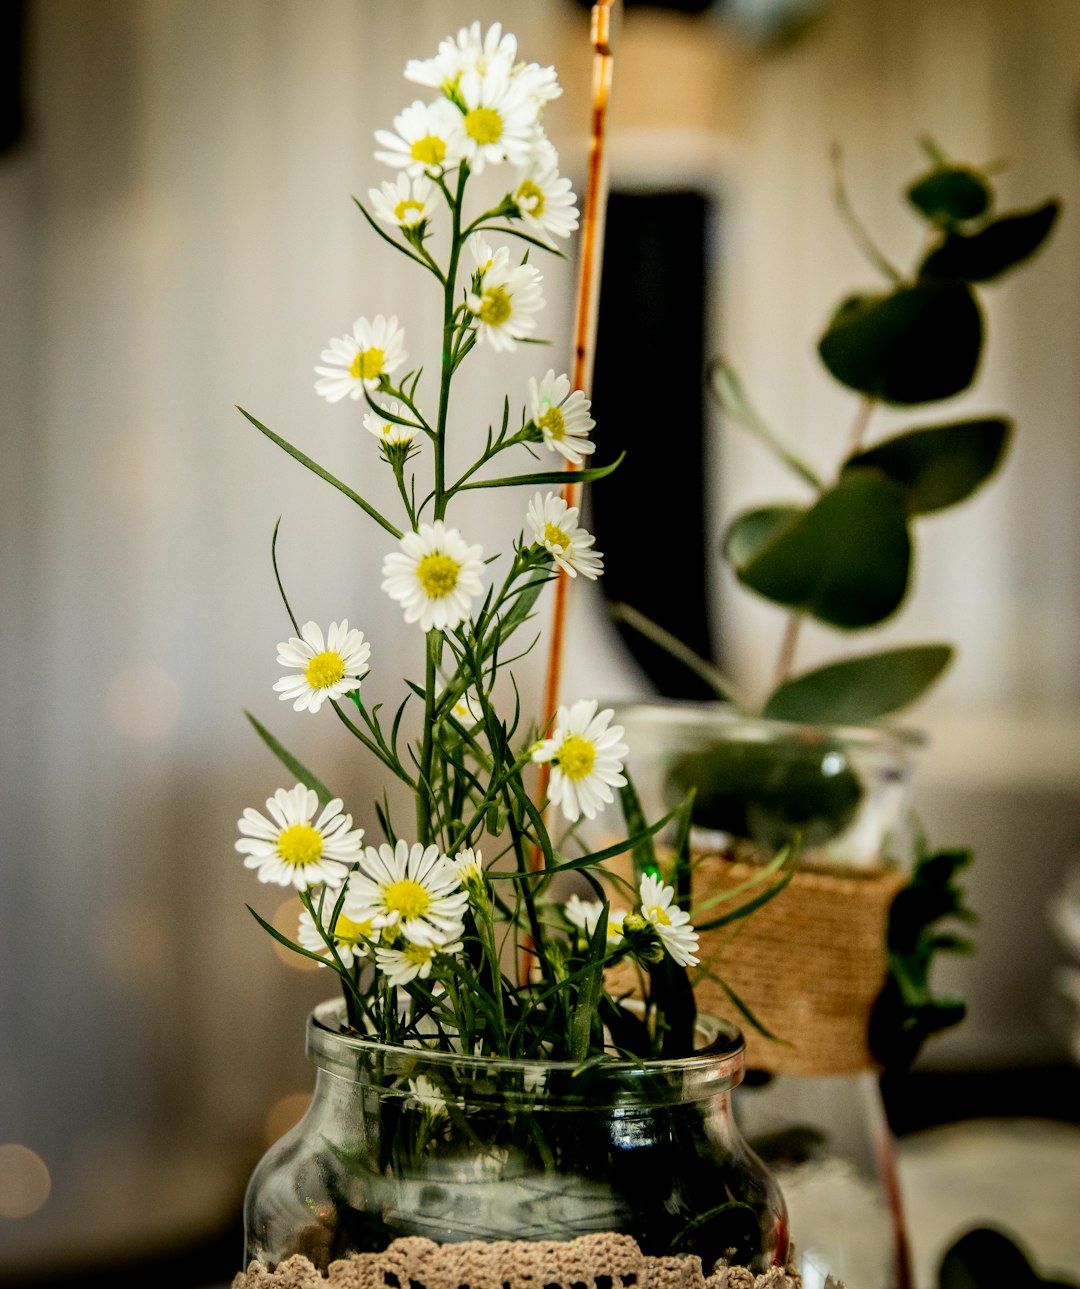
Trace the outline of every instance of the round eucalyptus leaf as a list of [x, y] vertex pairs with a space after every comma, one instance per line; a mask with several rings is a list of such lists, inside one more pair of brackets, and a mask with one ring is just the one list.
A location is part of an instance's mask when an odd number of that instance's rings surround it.
[[872, 468], [880, 470], [905, 490], [908, 514], [930, 513], [958, 503], [973, 493], [997, 468], [1006, 450], [1011, 432], [1011, 423], [1001, 418], [985, 418], [909, 430], [847, 459], [843, 470]]
[[723, 544], [723, 554], [735, 570], [744, 567], [772, 541], [785, 528], [797, 520], [804, 512], [803, 508], [777, 505], [757, 508], [744, 512], [736, 517], [729, 526]]
[[1049, 235], [1059, 211], [1059, 202], [1052, 200], [1033, 210], [1006, 215], [973, 234], [948, 233], [941, 245], [928, 254], [920, 267], [919, 276], [922, 281], [955, 279], [964, 282], [986, 282], [997, 278], [1032, 255]]
[[980, 309], [970, 289], [962, 282], [924, 282], [900, 287], [888, 294], [853, 297], [840, 306], [818, 344], [818, 351], [827, 369], [836, 379], [855, 390], [890, 403], [908, 405], [951, 397], [968, 386], [974, 377], [982, 346], [983, 327]]
[[940, 1289], [998, 1289], [1005, 1286], [1034, 1289], [1041, 1281], [1020, 1249], [1003, 1233], [991, 1227], [980, 1227], [969, 1231], [948, 1249], [941, 1262], [939, 1273]]
[[989, 210], [992, 199], [991, 189], [984, 177], [973, 170], [957, 166], [941, 166], [932, 170], [912, 183], [906, 193], [911, 204], [932, 222], [946, 225], [978, 218]]
[[952, 658], [953, 649], [944, 643], [900, 648], [832, 663], [784, 682], [770, 696], [761, 714], [768, 718], [807, 723], [862, 724], [899, 709], [918, 698], [938, 677]]
[[810, 614], [834, 626], [851, 629], [873, 625], [887, 618], [902, 602], [908, 583], [911, 555], [904, 495], [900, 488], [879, 471], [851, 469], [795, 522], [787, 524], [769, 544], [735, 572], [744, 584], [770, 600]]

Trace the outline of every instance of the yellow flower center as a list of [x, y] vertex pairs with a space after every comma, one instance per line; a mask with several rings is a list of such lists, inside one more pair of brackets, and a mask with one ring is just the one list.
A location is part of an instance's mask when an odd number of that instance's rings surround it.
[[571, 735], [563, 741], [558, 754], [558, 764], [563, 774], [568, 778], [575, 781], [587, 777], [592, 770], [595, 760], [595, 747], [591, 742], [578, 735]]
[[411, 963], [417, 966], [422, 966], [432, 960], [436, 951], [435, 947], [408, 943], [403, 951], [405, 958]]
[[622, 918], [615, 918], [613, 919], [609, 916], [608, 928], [607, 933], [609, 939], [620, 938], [624, 933]]
[[503, 122], [499, 112], [490, 108], [477, 108], [465, 114], [464, 123], [466, 132], [473, 140], [482, 145], [497, 143], [503, 133]]
[[338, 651], [326, 650], [315, 655], [309, 662], [304, 672], [305, 678], [314, 689], [328, 688], [343, 679], [345, 672], [344, 663]]
[[357, 379], [377, 379], [382, 372], [385, 354], [383, 350], [375, 346], [366, 350], [358, 351], [351, 364], [349, 370], [350, 375]]
[[397, 911], [403, 919], [411, 919], [423, 916], [429, 908], [431, 901], [430, 893], [419, 882], [406, 878], [390, 884], [384, 891], [384, 903], [388, 911]]
[[373, 930], [371, 920], [367, 920], [358, 923], [347, 917], [344, 913], [340, 913], [334, 927], [334, 939], [352, 944], [370, 938]]
[[558, 547], [560, 551], [564, 551], [570, 543], [570, 539], [568, 533], [557, 527], [553, 522], [547, 521], [545, 528], [544, 539], [546, 544]]
[[425, 593], [432, 599], [439, 599], [453, 591], [457, 583], [460, 567], [459, 563], [447, 555], [440, 552], [434, 552], [423, 557], [417, 565], [417, 577]]
[[672, 926], [671, 918], [663, 907], [655, 906], [647, 911], [648, 917], [654, 924], [664, 926]]
[[531, 180], [525, 180], [519, 187], [515, 195], [516, 202], [520, 209], [538, 218], [543, 214], [545, 203], [543, 191]]
[[480, 320], [490, 326], [498, 326], [506, 322], [511, 314], [511, 299], [509, 294], [504, 288], [496, 286], [485, 291], [479, 312]]
[[287, 827], [279, 834], [277, 846], [279, 856], [286, 863], [301, 867], [317, 862], [322, 854], [322, 835], [308, 823], [297, 823]]
[[428, 135], [414, 141], [411, 146], [411, 153], [412, 159], [428, 166], [440, 166], [445, 158], [446, 150], [446, 144], [440, 137]]
[[552, 405], [540, 418], [540, 427], [551, 439], [560, 440], [565, 436], [565, 425], [561, 408]]
[[423, 214], [424, 208], [423, 203], [410, 199], [401, 201], [394, 207], [394, 216], [400, 224], [416, 223]]

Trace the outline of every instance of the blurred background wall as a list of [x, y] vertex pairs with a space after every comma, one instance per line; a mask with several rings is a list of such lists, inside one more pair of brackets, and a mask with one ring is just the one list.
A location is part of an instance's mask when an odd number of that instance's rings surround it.
[[[282, 572], [301, 620], [347, 617], [374, 641], [369, 695], [393, 701], [416, 634], [379, 590], [382, 538], [354, 509], [245, 426], [237, 402], [378, 501], [388, 485], [354, 405], [329, 407], [311, 391], [318, 351], [360, 313], [399, 313], [415, 357], [430, 339], [431, 303], [393, 255], [382, 253], [349, 200], [387, 176], [371, 157], [372, 135], [416, 95], [400, 71], [464, 22], [503, 20], [529, 60], [556, 63], [567, 92], [547, 120], [567, 173], [581, 181], [587, 121], [587, 16], [568, 0], [228, 0], [30, 0], [25, 6], [25, 133], [0, 160], [0, 492], [0, 665], [4, 702], [0, 733], [0, 1141], [26, 1148], [1, 1158], [0, 1273], [77, 1267], [182, 1245], [232, 1220], [249, 1168], [311, 1082], [301, 1051], [303, 1016], [327, 984], [282, 962], [242, 906], [275, 916], [280, 899], [252, 882], [232, 848], [237, 816], [285, 781], [241, 715], [249, 707], [341, 790], [362, 823], [379, 788], [331, 719], [302, 720], [274, 698], [275, 643], [289, 634], [269, 566], [269, 535], [280, 513]], [[906, 262], [917, 236], [896, 195], [920, 164], [915, 137], [930, 132], [959, 160], [1011, 159], [998, 184], [1004, 206], [1062, 195], [1067, 213], [1041, 260], [993, 295], [985, 370], [965, 406], [1013, 412], [1020, 428], [1006, 473], [970, 506], [925, 526], [915, 595], [883, 639], [956, 639], [961, 661], [913, 720], [931, 732], [920, 801], [934, 840], [976, 846], [971, 898], [982, 914], [982, 954], [953, 973], [973, 1003], [970, 1023], [930, 1051], [930, 1061], [967, 1068], [1063, 1059], [1066, 1039], [1052, 1024], [1051, 975], [1061, 954], [1046, 929], [1043, 904], [1080, 848], [1080, 533], [1078, 135], [1080, 8], [1071, 0], [832, 0], [798, 41], [777, 45], [746, 2], [689, 14], [628, 12], [616, 72], [611, 174], [623, 192], [694, 188], [710, 200], [707, 352], [727, 352], [770, 419], [823, 466], [837, 459], [852, 403], [815, 365], [812, 345], [837, 299], [873, 277], [849, 243], [830, 203], [829, 146], [841, 142], [852, 198], [887, 250]], [[706, 591], [717, 647], [749, 688], [765, 682], [778, 624], [727, 583], [711, 553], [735, 507], [790, 491], [758, 449], [709, 420]], [[480, 362], [462, 380], [462, 429], [497, 417], [499, 392], [568, 362], [573, 270], [546, 259], [549, 351], [519, 351], [492, 380]], [[565, 697], [645, 691], [592, 596], [575, 602]], [[468, 537], [493, 551], [520, 518], [489, 501], [476, 512]], [[659, 425], [663, 372], [643, 379], [642, 413]], [[603, 456], [620, 444], [620, 426], [599, 426]], [[541, 658], [523, 670], [523, 690], [535, 694]], [[802, 663], [827, 649], [811, 635]], [[630, 354], [625, 379], [643, 378]]]

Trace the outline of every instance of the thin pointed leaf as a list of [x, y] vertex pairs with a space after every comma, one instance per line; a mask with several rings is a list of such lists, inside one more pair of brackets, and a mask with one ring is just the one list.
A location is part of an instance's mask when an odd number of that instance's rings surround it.
[[264, 425], [242, 407], [236, 409], [257, 429], [289, 455], [341, 492], [361, 508], [382, 527], [398, 540], [403, 534], [363, 498], [304, 453]]
[[624, 450], [615, 461], [606, 466], [523, 474], [493, 479], [473, 480], [460, 485], [459, 491], [482, 488], [521, 486], [562, 485], [568, 482], [581, 483], [593, 481], [610, 475], [621, 463], [626, 455]]
[[335, 795], [276, 739], [251, 713], [245, 710], [245, 715], [263, 742], [278, 759], [299, 781], [316, 793], [321, 805], [326, 805]]
[[272, 564], [275, 577], [281, 598], [297, 637], [301, 634], [297, 619], [292, 610], [287, 596], [285, 592], [280, 574], [276, 556], [276, 548], [281, 520], [280, 515], [274, 525], [271, 548]]
[[570, 1060], [583, 1061], [590, 1049], [593, 1024], [596, 1017], [603, 986], [603, 966], [607, 948], [608, 906], [604, 904], [590, 940], [572, 1019]]

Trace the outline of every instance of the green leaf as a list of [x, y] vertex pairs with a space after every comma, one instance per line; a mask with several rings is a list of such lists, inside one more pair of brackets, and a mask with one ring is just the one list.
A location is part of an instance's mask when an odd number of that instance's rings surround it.
[[943, 226], [978, 218], [989, 210], [992, 199], [992, 192], [984, 176], [968, 168], [959, 166], [939, 166], [914, 181], [907, 190], [907, 196], [912, 205], [930, 221]]
[[1034, 254], [1048, 236], [1059, 214], [1059, 203], [1053, 199], [1042, 206], [1029, 211], [1010, 214], [995, 220], [976, 233], [968, 234], [950, 232], [941, 244], [926, 256], [919, 270], [919, 276], [922, 281], [958, 279], [962, 282], [987, 282], [997, 278]]
[[572, 1019], [570, 1060], [583, 1061], [590, 1051], [593, 1024], [597, 1017], [599, 1001], [603, 986], [603, 965], [607, 950], [608, 934], [608, 908], [604, 904], [590, 940]]
[[877, 471], [851, 469], [794, 523], [788, 523], [764, 549], [735, 572], [743, 583], [770, 600], [810, 614], [831, 625], [852, 630], [881, 622], [899, 607], [907, 588], [911, 555], [903, 491]]
[[1007, 448], [1011, 433], [1011, 422], [998, 418], [984, 418], [910, 430], [849, 458], [842, 469], [874, 468], [880, 470], [906, 490], [908, 514], [928, 513], [954, 505], [968, 497], [997, 469]]
[[485, 480], [472, 480], [459, 486], [458, 491], [482, 488], [505, 487], [531, 485], [562, 485], [568, 483], [585, 483], [608, 476], [620, 465], [626, 455], [624, 450], [615, 461], [605, 466], [531, 473]]
[[1000, 1231], [989, 1227], [980, 1227], [967, 1232], [948, 1249], [941, 1262], [939, 1270], [939, 1289], [1004, 1289], [1033, 1289], [1042, 1282], [1020, 1249]]
[[337, 489], [356, 504], [395, 538], [401, 539], [402, 532], [358, 494], [297, 448], [264, 425], [242, 407], [236, 408], [252, 425], [301, 464]]
[[896, 404], [907, 405], [947, 398], [966, 388], [974, 377], [982, 347], [983, 330], [980, 309], [968, 286], [959, 282], [921, 282], [913, 286], [901, 286], [887, 294], [855, 296], [840, 305], [817, 347], [826, 368], [840, 382], [868, 396]]
[[761, 713], [766, 718], [808, 723], [862, 724], [899, 709], [916, 699], [938, 678], [953, 656], [953, 648], [945, 643], [899, 648], [835, 662], [786, 681], [771, 694]]
[[245, 710], [245, 715], [263, 742], [279, 760], [298, 780], [317, 794], [320, 804], [325, 806], [335, 795], [296, 758], [249, 712]]
[[782, 530], [797, 521], [805, 512], [804, 508], [782, 505], [774, 505], [754, 509], [743, 512], [732, 521], [724, 538], [723, 547], [724, 556], [736, 570], [746, 566], [779, 535]]

